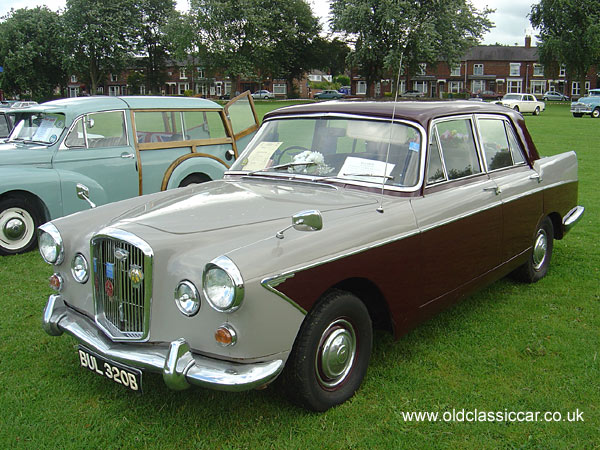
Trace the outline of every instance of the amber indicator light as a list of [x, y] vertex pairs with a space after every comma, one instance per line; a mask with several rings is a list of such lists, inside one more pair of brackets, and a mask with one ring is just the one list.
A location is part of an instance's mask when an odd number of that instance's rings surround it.
[[227, 329], [223, 327], [219, 327], [215, 332], [215, 337], [216, 341], [222, 345], [231, 345], [233, 339], [232, 336], [231, 332]]

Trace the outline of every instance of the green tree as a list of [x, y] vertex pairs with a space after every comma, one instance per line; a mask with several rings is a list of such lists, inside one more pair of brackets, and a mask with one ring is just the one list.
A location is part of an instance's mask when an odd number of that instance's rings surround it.
[[62, 23], [59, 14], [51, 11], [45, 7], [39, 7], [32, 9], [26, 9], [12, 10], [0, 25], [0, 64], [5, 70], [0, 76], [0, 87], [9, 95], [22, 95], [29, 92], [32, 98], [39, 101], [51, 98], [56, 87], [65, 86], [66, 74], [63, 69], [64, 53], [61, 40], [62, 30]]
[[197, 46], [205, 49], [209, 56], [206, 60], [207, 65], [214, 70], [224, 68], [226, 76], [254, 78], [261, 82], [268, 76], [291, 80], [299, 77], [307, 70], [316, 66], [314, 54], [310, 49], [320, 30], [319, 21], [313, 14], [305, 0], [291, 0], [284, 2], [276, 0], [191, 0], [190, 16], [192, 17], [197, 37]]
[[67, 0], [66, 9], [63, 14], [65, 26], [65, 44], [69, 56], [70, 68], [91, 85], [90, 93], [95, 94], [100, 83], [111, 73], [121, 73], [130, 63], [138, 41], [141, 17], [139, 5], [133, 0]]
[[137, 46], [137, 50], [141, 57], [138, 62], [144, 71], [146, 89], [148, 93], [160, 93], [161, 88], [166, 80], [166, 60], [169, 54], [169, 43], [167, 38], [168, 22], [171, 18], [176, 19], [175, 1], [171, 0], [138, 0], [140, 9], [141, 21]]
[[391, 68], [397, 68], [401, 60], [407, 77], [417, 72], [420, 63], [434, 64], [443, 59], [450, 64], [457, 62], [467, 49], [476, 44], [481, 37], [493, 25], [487, 17], [492, 11], [486, 8], [480, 12], [467, 0], [332, 0], [330, 5], [332, 17], [331, 22], [333, 31], [344, 33], [345, 40], [353, 45], [354, 49], [348, 56], [348, 64], [358, 68], [369, 86], [382, 78]]
[[530, 23], [539, 30], [537, 47], [540, 61], [545, 67], [546, 76], [557, 76], [560, 65], [565, 64], [569, 78], [580, 81], [582, 95], [584, 93], [585, 81], [586, 76], [591, 67], [600, 63], [600, 3], [596, 0], [542, 0], [531, 8]]

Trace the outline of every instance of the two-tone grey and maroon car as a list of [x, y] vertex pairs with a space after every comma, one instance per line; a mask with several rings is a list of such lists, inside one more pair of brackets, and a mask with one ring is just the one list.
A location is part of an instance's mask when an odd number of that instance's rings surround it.
[[309, 409], [323, 411], [350, 398], [361, 384], [369, 362], [374, 327], [385, 327], [398, 337], [440, 309], [511, 272], [529, 283], [541, 279], [548, 272], [553, 246], [582, 216], [584, 208], [577, 205], [577, 158], [573, 152], [541, 159], [519, 113], [496, 105], [463, 101], [451, 102], [332, 102], [288, 107], [267, 114], [260, 130], [222, 180], [128, 200], [51, 221], [41, 227], [39, 237], [41, 256], [56, 269], [50, 284], [58, 291], [49, 298], [42, 323], [50, 335], [70, 334], [78, 341], [81, 366], [137, 391], [146, 372], [161, 373], [169, 388], [184, 389], [192, 385], [225, 390], [241, 390], [262, 387], [281, 377], [292, 398]]

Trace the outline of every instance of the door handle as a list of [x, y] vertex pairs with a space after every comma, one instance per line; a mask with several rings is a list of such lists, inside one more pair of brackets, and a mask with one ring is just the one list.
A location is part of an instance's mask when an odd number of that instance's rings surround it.
[[125, 153], [125, 152], [120, 155], [122, 159], [123, 158], [127, 159], [131, 159], [135, 158], [135, 155], [131, 153]]
[[494, 186], [496, 187], [489, 187], [482, 189], [485, 191], [492, 191], [496, 194], [494, 195], [500, 195], [502, 191], [501, 190], [498, 186]]

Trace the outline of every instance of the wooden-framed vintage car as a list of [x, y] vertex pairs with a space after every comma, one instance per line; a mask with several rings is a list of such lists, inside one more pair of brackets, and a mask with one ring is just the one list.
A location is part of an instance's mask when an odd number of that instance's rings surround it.
[[43, 224], [39, 235], [41, 255], [56, 270], [50, 281], [56, 292], [48, 299], [42, 326], [50, 335], [71, 334], [79, 343], [80, 365], [137, 390], [144, 371], [161, 373], [167, 386], [179, 390], [194, 385], [223, 390], [239, 390], [263, 387], [281, 376], [292, 398], [309, 409], [322, 411], [351, 397], [361, 384], [370, 358], [373, 326], [391, 330], [397, 337], [449, 304], [509, 273], [531, 283], [547, 275], [555, 239], [560, 239], [581, 217], [585, 209], [577, 204], [577, 156], [572, 152], [540, 159], [520, 113], [499, 106], [475, 102], [335, 102], [287, 107], [267, 114], [259, 131], [222, 180], [116, 203]]
[[10, 109], [16, 124], [6, 143], [0, 145], [0, 255], [18, 253], [32, 249], [36, 243], [35, 228], [46, 221], [88, 208], [87, 200], [99, 205], [140, 195], [220, 178], [259, 127], [251, 95], [247, 92], [231, 100], [225, 107], [206, 99], [175, 97], [110, 97], [102, 96], [62, 99], [20, 109]]

